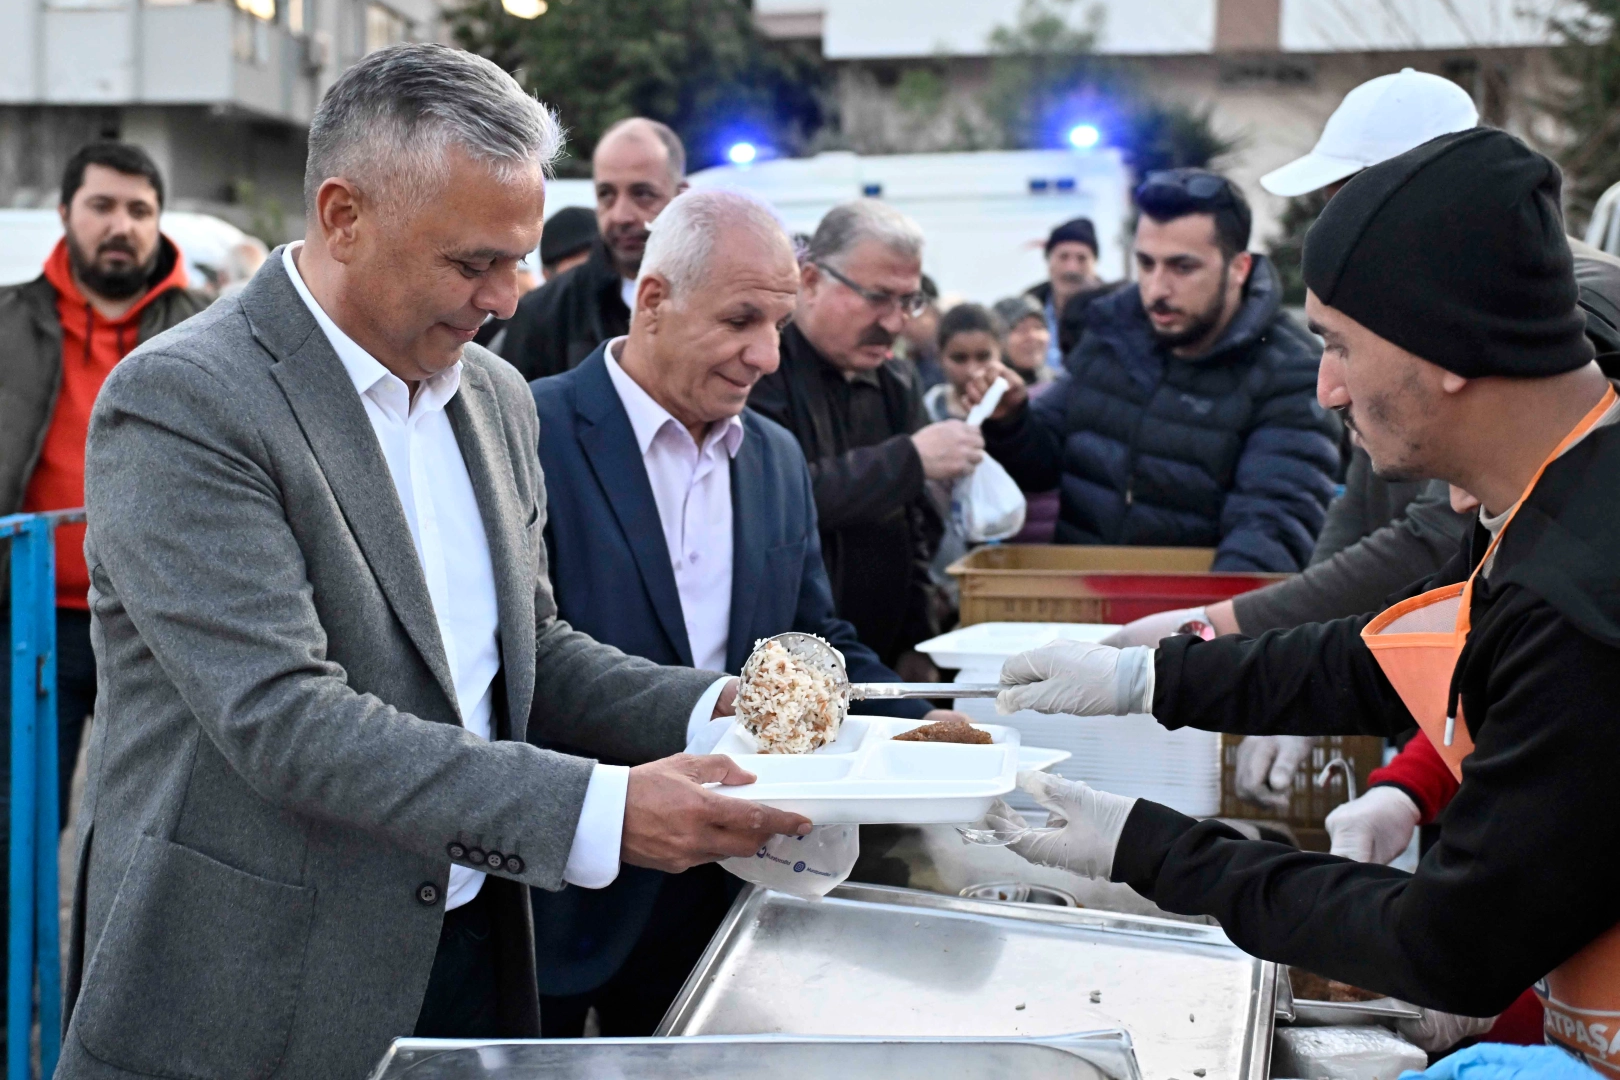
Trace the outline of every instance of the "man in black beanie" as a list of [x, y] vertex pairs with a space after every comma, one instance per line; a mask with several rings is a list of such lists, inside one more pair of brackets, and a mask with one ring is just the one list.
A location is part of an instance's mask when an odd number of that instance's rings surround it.
[[1049, 334], [1047, 364], [1054, 374], [1061, 369], [1063, 354], [1060, 345], [1060, 324], [1068, 303], [1083, 294], [1095, 295], [1108, 287], [1097, 272], [1099, 247], [1094, 224], [1089, 218], [1081, 217], [1065, 221], [1051, 230], [1043, 248], [1048, 270], [1048, 279], [1029, 288], [1025, 293], [1042, 305]]
[[1329, 205], [1306, 242], [1307, 313], [1326, 344], [1317, 392], [1357, 431], [1381, 476], [1437, 476], [1480, 498], [1479, 523], [1451, 563], [1388, 610], [1251, 638], [1174, 636], [1149, 649], [1063, 641], [1007, 661], [1001, 707], [1079, 714], [1152, 712], [1164, 725], [1249, 734], [1400, 734], [1417, 724], [1461, 783], [1416, 874], [1245, 839], [1228, 826], [1050, 777], [1028, 785], [1069, 824], [1013, 846], [1032, 860], [1126, 883], [1171, 912], [1212, 915], [1246, 951], [1441, 1011], [1487, 1018], [1534, 983], [1546, 1009], [1546, 1034], [1609, 1076], [1620, 1076], [1620, 904], [1613, 882], [1620, 832], [1615, 776], [1620, 770], [1620, 493], [1620, 403], [1583, 335], [1555, 165], [1504, 132], [1477, 128], [1437, 139], [1359, 174]]

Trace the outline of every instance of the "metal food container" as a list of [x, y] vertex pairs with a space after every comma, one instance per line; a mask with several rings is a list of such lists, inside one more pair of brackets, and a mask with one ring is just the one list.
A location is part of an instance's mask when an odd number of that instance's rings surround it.
[[998, 1080], [1036, 1076], [1053, 1080], [1140, 1080], [1129, 1038], [1119, 1031], [1080, 1033], [1053, 1039], [888, 1038], [826, 1038], [779, 1036], [731, 1036], [671, 1038], [507, 1041], [397, 1039], [372, 1075], [372, 1080], [727, 1080], [779, 1077], [795, 1080], [853, 1080], [870, 1077], [886, 1080]]
[[740, 897], [662, 1022], [658, 1035], [787, 1034], [898, 1036], [1050, 1037], [1073, 1031], [1118, 1028], [1129, 1034], [1146, 1080], [1264, 1080], [1268, 1075], [1276, 1000], [1277, 967], [1238, 950], [1217, 927], [1100, 911], [978, 900], [894, 888], [845, 884], [817, 902], [752, 888]]

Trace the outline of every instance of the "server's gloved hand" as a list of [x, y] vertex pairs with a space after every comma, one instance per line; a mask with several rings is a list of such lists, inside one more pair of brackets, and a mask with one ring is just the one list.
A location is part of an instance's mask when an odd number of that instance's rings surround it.
[[1162, 639], [1180, 633], [1183, 626], [1192, 623], [1209, 625], [1205, 607], [1195, 607], [1151, 614], [1130, 622], [1101, 640], [1101, 644], [1117, 647], [1138, 646], [1157, 646]]
[[1448, 1056], [1421, 1073], [1410, 1071], [1402, 1074], [1401, 1080], [1413, 1080], [1420, 1077], [1424, 1080], [1600, 1080], [1600, 1074], [1579, 1061], [1571, 1054], [1552, 1046], [1525, 1046], [1494, 1043], [1480, 1043]]
[[1047, 828], [1037, 829], [1008, 847], [1035, 865], [1064, 869], [1084, 877], [1109, 880], [1118, 843], [1127, 818], [1137, 799], [1098, 791], [1085, 784], [1042, 772], [1019, 772], [1017, 785], [1050, 812]]
[[1483, 1035], [1495, 1024], [1497, 1017], [1477, 1018], [1457, 1015], [1421, 1007], [1421, 1017], [1416, 1020], [1397, 1020], [1397, 1030], [1403, 1038], [1431, 1054], [1439, 1053], [1449, 1049], [1465, 1039]]
[[1004, 715], [1027, 709], [1050, 714], [1104, 716], [1151, 712], [1154, 683], [1154, 649], [1145, 646], [1118, 649], [1092, 642], [1061, 639], [1009, 658], [1002, 668], [1000, 682], [1008, 687], [997, 696], [997, 711]]
[[1239, 798], [1283, 812], [1288, 808], [1295, 773], [1299, 765], [1309, 759], [1313, 746], [1313, 739], [1308, 736], [1247, 736], [1237, 747], [1234, 772], [1234, 786]]
[[1331, 842], [1331, 853], [1354, 861], [1387, 864], [1405, 851], [1421, 818], [1420, 810], [1406, 793], [1396, 786], [1380, 785], [1372, 788], [1358, 798], [1336, 807], [1324, 820]]

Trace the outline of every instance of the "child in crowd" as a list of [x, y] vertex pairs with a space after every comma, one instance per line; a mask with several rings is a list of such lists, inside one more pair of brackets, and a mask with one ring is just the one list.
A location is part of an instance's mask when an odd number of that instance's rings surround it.
[[980, 304], [964, 303], [954, 306], [940, 318], [937, 338], [939, 360], [947, 381], [928, 390], [924, 401], [930, 420], [965, 419], [968, 409], [961, 397], [961, 392], [973, 375], [1002, 358], [1002, 340], [1005, 329], [996, 315]]

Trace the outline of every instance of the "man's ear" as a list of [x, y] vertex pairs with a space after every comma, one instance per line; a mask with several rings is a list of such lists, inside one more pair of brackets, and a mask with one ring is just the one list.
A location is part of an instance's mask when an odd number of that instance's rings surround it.
[[648, 334], [656, 334], [665, 308], [673, 297], [667, 280], [657, 273], [648, 273], [638, 280], [635, 293], [635, 308], [631, 316]]
[[1245, 286], [1253, 267], [1253, 255], [1247, 251], [1241, 251], [1233, 256], [1230, 263], [1232, 270], [1231, 277], [1239, 288]]
[[321, 184], [316, 197], [316, 213], [317, 223], [328, 251], [335, 261], [346, 264], [353, 260], [358, 250], [361, 218], [368, 213], [375, 214], [376, 208], [354, 184], [342, 177], [330, 177]]

